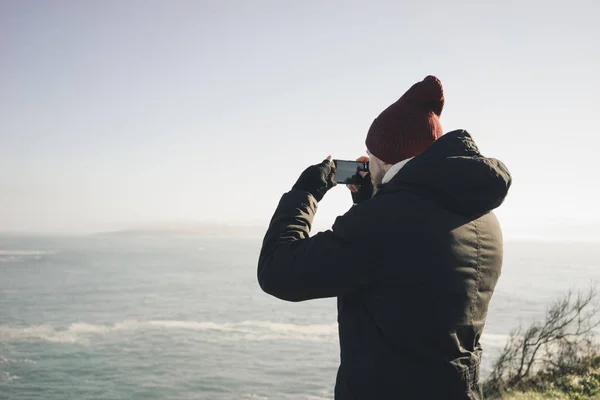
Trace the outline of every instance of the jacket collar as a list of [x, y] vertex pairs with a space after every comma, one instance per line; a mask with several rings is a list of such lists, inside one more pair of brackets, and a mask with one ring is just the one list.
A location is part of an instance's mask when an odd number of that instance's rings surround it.
[[382, 184], [385, 184], [391, 181], [394, 176], [411, 160], [415, 157], [411, 157], [411, 158], [406, 159], [399, 162], [395, 164], [387, 171], [382, 180]]
[[376, 195], [388, 194], [400, 191], [411, 191], [434, 200], [443, 207], [452, 212], [466, 216], [482, 215], [487, 212], [496, 208], [503, 202], [512, 183], [510, 172], [502, 162], [496, 159], [484, 157], [479, 151], [471, 136], [464, 129], [447, 133], [435, 141], [429, 148], [402, 167], [387, 184], [379, 186]]

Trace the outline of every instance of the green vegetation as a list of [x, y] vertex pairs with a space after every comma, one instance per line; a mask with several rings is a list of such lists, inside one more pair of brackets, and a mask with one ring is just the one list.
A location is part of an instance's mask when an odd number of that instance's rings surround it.
[[513, 394], [508, 394], [503, 397], [503, 399], [508, 400], [569, 400], [570, 398], [563, 393], [557, 392], [548, 392], [544, 393], [532, 392], [520, 392]]
[[600, 307], [598, 291], [592, 288], [587, 293], [575, 295], [571, 292], [553, 303], [547, 311], [545, 321], [535, 322], [525, 330], [518, 329], [512, 333], [503, 351], [495, 363], [490, 377], [484, 384], [484, 394], [486, 399], [518, 400], [566, 399], [571, 400], [600, 399], [600, 346], [595, 333], [600, 324]]
[[542, 399], [571, 400], [600, 399], [600, 358], [596, 358], [597, 367], [584, 372], [563, 374], [559, 376], [553, 375], [538, 376], [534, 381], [530, 382], [529, 387], [518, 388], [506, 391], [499, 397], [490, 396], [489, 398], [500, 398], [504, 400], [525, 400], [529, 399], [533, 400]]

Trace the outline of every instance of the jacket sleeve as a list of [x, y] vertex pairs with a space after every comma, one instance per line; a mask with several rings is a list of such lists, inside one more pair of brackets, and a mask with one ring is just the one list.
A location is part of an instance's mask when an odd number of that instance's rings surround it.
[[364, 273], [367, 268], [366, 252], [361, 247], [361, 243], [356, 243], [344, 232], [347, 228], [347, 216], [338, 217], [332, 229], [309, 237], [312, 221], [317, 208], [317, 203], [313, 196], [305, 192], [292, 190], [283, 196], [273, 217], [263, 242], [258, 265], [258, 281], [264, 291], [283, 300], [296, 301], [339, 296], [366, 283], [368, 274]]

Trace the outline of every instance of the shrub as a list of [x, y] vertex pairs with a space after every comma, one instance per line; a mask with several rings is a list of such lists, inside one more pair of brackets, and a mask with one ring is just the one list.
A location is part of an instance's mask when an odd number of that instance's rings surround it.
[[503, 394], [530, 391], [567, 393], [570, 399], [590, 399], [600, 395], [600, 347], [596, 339], [595, 331], [600, 325], [600, 315], [599, 292], [592, 287], [588, 292], [574, 294], [571, 290], [548, 308], [544, 322], [533, 322], [525, 331], [520, 328], [512, 332], [502, 352], [494, 364], [490, 377], [484, 384], [484, 394], [490, 398], [501, 398]]

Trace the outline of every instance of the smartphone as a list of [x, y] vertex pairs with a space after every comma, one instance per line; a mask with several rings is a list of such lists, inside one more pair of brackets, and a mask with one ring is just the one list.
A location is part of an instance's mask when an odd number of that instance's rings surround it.
[[363, 162], [340, 160], [333, 160], [336, 168], [336, 172], [334, 178], [335, 182], [339, 184], [356, 184], [361, 182], [362, 178], [360, 175], [360, 172], [369, 172], [369, 162]]

